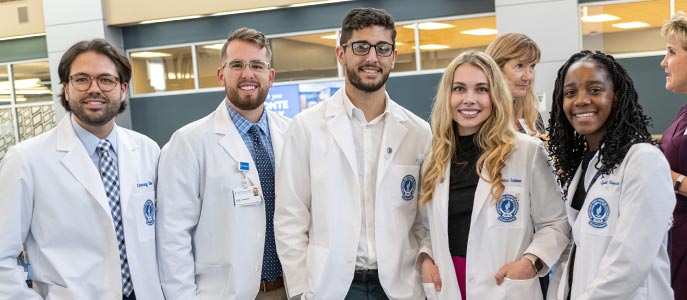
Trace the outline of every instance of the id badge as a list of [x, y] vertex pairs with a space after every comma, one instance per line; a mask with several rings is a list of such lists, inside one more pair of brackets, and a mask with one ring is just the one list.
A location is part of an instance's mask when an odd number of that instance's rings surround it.
[[259, 190], [256, 186], [249, 186], [245, 188], [243, 187], [233, 189], [234, 205], [238, 207], [242, 206], [257, 205], [261, 203], [261, 199], [260, 195]]

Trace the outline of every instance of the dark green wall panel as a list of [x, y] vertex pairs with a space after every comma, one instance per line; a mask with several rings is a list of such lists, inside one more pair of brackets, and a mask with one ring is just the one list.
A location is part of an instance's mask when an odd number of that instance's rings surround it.
[[44, 59], [48, 57], [46, 40], [45, 36], [38, 36], [40, 37], [35, 37], [2, 41], [0, 41], [0, 63], [37, 59]]

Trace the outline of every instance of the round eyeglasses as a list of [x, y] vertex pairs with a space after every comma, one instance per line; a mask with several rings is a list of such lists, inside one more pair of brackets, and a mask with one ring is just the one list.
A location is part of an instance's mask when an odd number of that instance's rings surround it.
[[363, 56], [367, 55], [370, 51], [370, 49], [374, 47], [377, 55], [382, 57], [386, 57], [391, 56], [395, 48], [394, 44], [386, 42], [379, 42], [373, 45], [365, 41], [357, 41], [343, 44], [340, 46], [344, 47], [350, 46], [354, 54], [359, 56]]
[[97, 85], [101, 91], [105, 92], [109, 92], [115, 89], [119, 80], [118, 76], [110, 75], [102, 75], [94, 76], [83, 74], [77, 74], [69, 77], [69, 81], [73, 88], [79, 91], [87, 91], [90, 87], [93, 80], [97, 83]]
[[262, 61], [256, 60], [248, 62], [240, 60], [232, 60], [234, 61], [225, 62], [222, 67], [228, 66], [231, 71], [239, 72], [244, 70], [247, 65], [252, 71], [260, 73], [266, 72], [270, 67], [269, 63], [266, 63]]

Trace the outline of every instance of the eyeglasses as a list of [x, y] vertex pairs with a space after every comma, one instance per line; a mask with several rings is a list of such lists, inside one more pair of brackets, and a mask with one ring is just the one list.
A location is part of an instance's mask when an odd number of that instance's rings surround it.
[[72, 87], [79, 91], [87, 91], [90, 87], [94, 78], [100, 90], [104, 92], [113, 91], [119, 81], [119, 77], [112, 75], [104, 75], [94, 76], [83, 74], [77, 74], [69, 77], [69, 82], [71, 83]]
[[365, 41], [355, 41], [357, 42], [352, 42], [340, 45], [343, 47], [351, 46], [352, 51], [355, 55], [362, 56], [367, 55], [372, 47], [374, 47], [378, 56], [385, 57], [391, 56], [395, 48], [394, 44], [386, 42], [378, 42], [377, 44], [373, 45]]
[[262, 61], [256, 60], [247, 62], [240, 60], [234, 60], [229, 62], [225, 62], [221, 67], [229, 66], [230, 70], [238, 72], [244, 70], [247, 65], [250, 69], [255, 72], [260, 73], [266, 72], [270, 66], [269, 64]]

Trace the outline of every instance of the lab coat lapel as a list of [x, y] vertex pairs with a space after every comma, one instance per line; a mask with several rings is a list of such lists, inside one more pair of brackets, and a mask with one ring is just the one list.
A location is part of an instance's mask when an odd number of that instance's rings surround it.
[[[473, 227], [476, 220], [484, 206], [490, 205], [488, 199], [491, 199], [491, 184], [486, 181], [485, 178], [480, 178], [475, 192], [475, 196], [473, 206], [473, 211], [471, 217], [471, 228]], [[482, 169], [481, 176], [485, 177], [488, 176], [486, 170]]]
[[355, 154], [354, 144], [350, 122], [347, 116], [343, 102], [342, 90], [339, 90], [332, 99], [329, 100], [328, 105], [326, 109], [325, 116], [329, 118], [326, 123], [332, 137], [343, 152], [352, 171], [355, 177], [353, 178], [358, 178], [358, 173], [357, 160]]
[[230, 157], [238, 163], [241, 162], [249, 162], [249, 170], [246, 174], [253, 185], [260, 187], [260, 182], [255, 163], [254, 163], [253, 159], [236, 127], [231, 120], [228, 110], [224, 101], [229, 101], [225, 98], [219, 105], [214, 114], [214, 132], [219, 135], [218, 143]]
[[378, 161], [377, 186], [379, 187], [386, 174], [390, 165], [397, 153], [402, 142], [403, 141], [408, 130], [403, 124], [406, 120], [404, 116], [396, 111], [397, 109], [391, 101], [387, 101], [387, 105], [390, 105], [388, 114], [386, 118], [380, 146], [380, 152]]
[[278, 124], [275, 123], [275, 119], [272, 114], [265, 110], [268, 115], [268, 122], [270, 133], [270, 137], [272, 144], [273, 151], [275, 160], [275, 170], [279, 161], [280, 162], [282, 146], [283, 146], [283, 139], [285, 132], [288, 128], [280, 128]]
[[104, 188], [102, 180], [97, 169], [93, 164], [91, 159], [78, 138], [71, 123], [71, 114], [67, 114], [62, 119], [56, 128], [57, 134], [57, 151], [66, 153], [60, 161], [65, 167], [88, 192], [92, 197], [109, 215], [110, 209]]
[[137, 149], [136, 144], [131, 141], [128, 135], [117, 127], [115, 127], [117, 138], [118, 147], [117, 151], [118, 157], [118, 164], [120, 187], [120, 203], [123, 214], [127, 211], [128, 201], [135, 183], [136, 167], [139, 163], [135, 154]]

